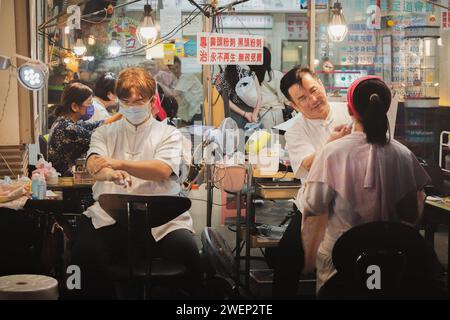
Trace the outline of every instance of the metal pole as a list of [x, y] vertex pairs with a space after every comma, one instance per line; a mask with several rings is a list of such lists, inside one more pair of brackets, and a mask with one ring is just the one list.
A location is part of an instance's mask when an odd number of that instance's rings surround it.
[[316, 1], [314, 0], [309, 0], [308, 2], [307, 15], [309, 18], [309, 45], [308, 49], [309, 55], [309, 68], [314, 71], [315, 65], [315, 47], [316, 37], [315, 33], [316, 29], [315, 27], [316, 23]]
[[[203, 65], [203, 76], [204, 94], [206, 95], [207, 103], [207, 117], [203, 116], [204, 124], [208, 125], [212, 125], [212, 92], [211, 88], [212, 82], [211, 65]], [[206, 225], [211, 228], [212, 222], [212, 217], [213, 195], [213, 190], [211, 168], [211, 164], [206, 164], [206, 181], [207, 203], [207, 220]], [[208, 16], [204, 16], [203, 31], [206, 32], [211, 32], [211, 21], [209, 17], [214, 15], [210, 15]], [[211, 1], [213, 13], [214, 13], [214, 1]]]

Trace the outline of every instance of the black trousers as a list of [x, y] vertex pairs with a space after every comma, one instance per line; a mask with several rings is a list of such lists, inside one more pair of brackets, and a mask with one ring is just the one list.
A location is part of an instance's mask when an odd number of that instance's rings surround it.
[[[72, 254], [71, 264], [79, 266], [81, 271], [81, 290], [71, 290], [68, 296], [74, 299], [116, 299], [113, 280], [108, 276], [108, 266], [121, 261], [127, 261], [127, 232], [126, 228], [117, 224], [111, 226], [95, 229], [90, 218], [82, 216]], [[200, 254], [193, 235], [188, 229], [178, 229], [168, 234], [162, 239], [156, 243], [150, 232], [143, 233], [151, 237], [151, 255], [186, 265], [187, 270], [185, 280], [179, 285], [189, 292], [192, 298], [198, 298], [201, 294], [201, 286], [202, 272]], [[134, 239], [133, 244], [137, 243], [141, 250], [145, 250], [145, 239]]]

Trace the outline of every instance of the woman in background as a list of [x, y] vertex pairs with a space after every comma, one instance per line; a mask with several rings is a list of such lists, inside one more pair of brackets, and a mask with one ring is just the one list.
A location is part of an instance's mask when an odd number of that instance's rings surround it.
[[121, 118], [122, 114], [117, 114], [105, 120], [97, 121], [91, 123], [85, 122], [92, 117], [94, 113], [93, 100], [93, 92], [89, 87], [78, 82], [75, 82], [67, 85], [63, 92], [61, 99], [61, 104], [56, 108], [55, 113], [56, 119], [51, 128], [49, 136], [48, 154], [49, 160], [57, 171], [63, 176], [72, 176], [72, 166], [75, 165], [76, 159], [84, 156], [89, 148], [91, 136], [94, 130], [101, 125], [111, 123]]
[[[230, 110], [230, 117], [235, 120], [239, 128], [244, 129], [245, 125], [257, 121], [260, 108], [260, 93], [258, 92], [258, 103], [254, 106], [249, 106], [238, 96], [235, 90], [237, 82], [241, 79], [239, 78], [253, 76], [255, 81], [257, 82], [256, 76], [252, 72], [237, 65], [227, 65], [224, 71], [218, 74], [215, 80], [214, 84], [219, 93], [223, 96], [224, 94], [228, 95]], [[258, 91], [259, 90], [259, 83], [256, 83]]]
[[283, 94], [280, 89], [280, 82], [283, 75], [280, 71], [272, 70], [271, 65], [271, 55], [270, 51], [267, 47], [263, 47], [263, 65], [251, 65], [250, 69], [256, 75], [261, 87], [261, 108], [259, 112], [259, 116], [263, 129], [271, 129], [275, 126], [284, 122], [283, 111], [288, 100]]

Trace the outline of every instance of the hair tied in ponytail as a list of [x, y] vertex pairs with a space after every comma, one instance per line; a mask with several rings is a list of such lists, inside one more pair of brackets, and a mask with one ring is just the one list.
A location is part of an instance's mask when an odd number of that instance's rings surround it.
[[371, 102], [378, 101], [380, 100], [380, 96], [376, 93], [374, 93], [370, 95], [369, 99]]

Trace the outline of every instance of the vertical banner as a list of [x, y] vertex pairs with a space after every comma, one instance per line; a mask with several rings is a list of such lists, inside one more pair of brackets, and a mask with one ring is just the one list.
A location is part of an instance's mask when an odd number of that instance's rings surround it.
[[[442, 20], [441, 18], [442, 28], [444, 30], [449, 30], [450, 28], [450, 11], [448, 10], [442, 9]], [[447, 2], [447, 7], [450, 8], [450, 0], [448, 1]]]

